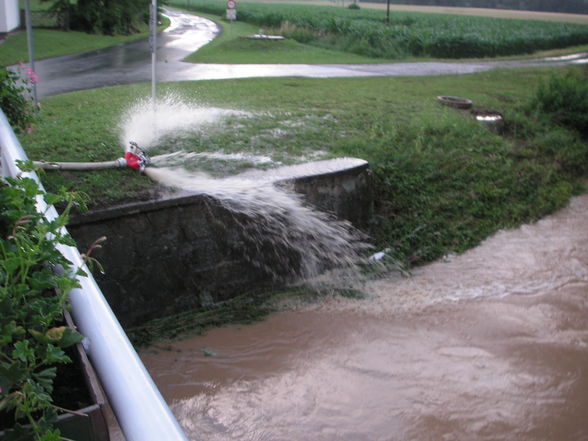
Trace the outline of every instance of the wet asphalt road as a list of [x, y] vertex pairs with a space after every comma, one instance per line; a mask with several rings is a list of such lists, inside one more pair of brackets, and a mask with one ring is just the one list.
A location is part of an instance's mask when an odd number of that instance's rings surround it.
[[[578, 63], [588, 63], [588, 52], [571, 56], [546, 59], [476, 62], [422, 62], [367, 64], [327, 64], [323, 65], [291, 64], [268, 65], [264, 64], [249, 64], [245, 65], [190, 63], [181, 61], [188, 55], [209, 42], [218, 34], [219, 30], [215, 23], [204, 18], [167, 9], [166, 14], [172, 22], [171, 26], [157, 36], [156, 78], [158, 82], [245, 78], [252, 77], [277, 77], [294, 76], [320, 78], [332, 77], [419, 76], [474, 73], [499, 67], [504, 68], [526, 67]], [[85, 53], [36, 61], [35, 67], [40, 80], [37, 89], [38, 96], [43, 97], [75, 91], [118, 85], [124, 85], [152, 81], [151, 43], [146, 39], [140, 41]]]

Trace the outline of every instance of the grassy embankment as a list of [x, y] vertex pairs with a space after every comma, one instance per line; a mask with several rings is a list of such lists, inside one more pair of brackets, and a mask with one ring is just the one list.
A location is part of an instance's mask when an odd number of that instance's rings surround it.
[[[202, 133], [179, 139], [168, 139], [154, 153], [182, 148], [194, 151], [244, 151], [272, 156], [276, 160], [288, 163], [319, 152], [323, 157], [354, 156], [368, 159], [374, 172], [377, 185], [377, 200], [370, 232], [377, 248], [393, 248], [395, 257], [409, 266], [430, 261], [446, 253], [464, 251], [498, 229], [511, 227], [539, 218], [566, 204], [571, 196], [581, 191], [588, 164], [588, 147], [582, 135], [562, 126], [547, 116], [535, 113], [529, 105], [541, 83], [560, 69], [501, 70], [459, 77], [323, 79], [303, 79], [299, 78], [188, 82], [160, 86], [161, 93], [171, 91], [203, 105], [251, 111], [250, 116], [229, 118]], [[22, 135], [22, 143], [32, 159], [59, 160], [109, 160], [120, 156], [117, 127], [122, 113], [134, 101], [149, 95], [148, 85], [110, 88], [64, 95], [43, 100], [43, 110], [32, 135]], [[126, 169], [100, 172], [66, 173], [48, 172], [43, 179], [49, 190], [64, 186], [90, 194], [96, 207], [148, 196], [155, 186], [148, 178]], [[502, 112], [507, 128], [501, 136], [487, 130], [466, 113], [438, 105], [436, 95], [468, 96], [477, 106]], [[586, 67], [567, 68], [576, 72], [587, 82]]]
[[[559, 157], [586, 147], [578, 135], [560, 128], [542, 117], [523, 111], [519, 103], [529, 102], [538, 84], [553, 72], [547, 69], [497, 71], [458, 77], [327, 79], [255, 79], [177, 83], [160, 87], [203, 104], [252, 112], [249, 117], [232, 117], [217, 126], [183, 139], [168, 139], [153, 153], [177, 150], [243, 152], [272, 156], [276, 160], [287, 164], [321, 151], [323, 157], [354, 156], [369, 160], [378, 180], [378, 204], [372, 234], [379, 247], [392, 246], [408, 264], [423, 263], [450, 251], [462, 251], [498, 229], [538, 218], [565, 204], [569, 197], [579, 190], [579, 174], [568, 169], [573, 165]], [[44, 101], [42, 114], [31, 135], [22, 135], [22, 141], [31, 159], [93, 161], [114, 159], [122, 153], [116, 128], [123, 110], [136, 99], [149, 95], [148, 87], [144, 85], [103, 89], [57, 96]], [[47, 172], [44, 181], [52, 189], [63, 185], [90, 193], [96, 205], [109, 205], [126, 199], [143, 197], [153, 186], [148, 178], [126, 170], [70, 173]], [[488, 131], [467, 114], [438, 105], [436, 95], [455, 95], [468, 97], [481, 107], [496, 110], [504, 114], [508, 130], [502, 137]]]
[[[578, 186], [566, 170], [532, 146], [537, 143], [551, 142], [576, 146], [580, 142], [574, 136], [522, 110], [518, 103], [526, 103], [532, 98], [539, 83], [549, 77], [552, 71], [539, 69], [500, 71], [457, 77], [341, 79], [261, 79], [184, 83], [165, 87], [204, 104], [253, 111], [253, 117], [228, 119], [222, 127], [169, 144], [192, 151], [248, 151], [272, 156], [283, 163], [294, 162], [319, 151], [325, 157], [348, 155], [362, 157], [371, 162], [379, 180], [381, 194], [372, 232], [378, 246], [396, 248], [398, 256], [411, 265], [429, 261], [451, 250], [460, 251], [471, 246], [497, 229], [534, 219], [562, 205]], [[33, 135], [23, 137], [23, 143], [33, 159], [58, 160], [104, 160], [117, 158], [121, 151], [116, 135], [117, 125], [124, 108], [140, 96], [148, 93], [144, 86], [99, 89], [47, 99]], [[148, 197], [152, 184], [146, 178], [117, 170], [79, 173], [48, 173], [45, 179], [50, 189], [63, 185], [91, 194], [95, 206], [104, 206], [126, 200]], [[505, 136], [497, 136], [485, 130], [469, 116], [440, 106], [435, 101], [435, 95], [456, 95], [469, 97], [479, 106], [496, 110], [504, 114], [509, 128]], [[262, 16], [278, 22], [285, 18], [322, 24], [326, 8], [282, 6], [269, 10], [259, 4], [249, 4], [253, 21]], [[517, 41], [522, 49], [530, 46], [520, 42], [519, 22], [504, 20], [516, 37], [503, 36], [502, 41], [507, 47]], [[418, 30], [435, 18], [424, 16], [403, 18], [407, 25]], [[341, 27], [353, 30], [354, 21], [347, 22], [348, 13], [358, 12], [340, 9]], [[533, 29], [524, 27], [532, 30], [529, 39], [540, 46], [545, 43]], [[567, 41], [578, 28], [563, 28], [562, 40]], [[198, 7], [210, 7], [210, 2], [201, 0]], [[488, 21], [475, 18], [475, 22], [487, 27]], [[423, 40], [437, 38], [435, 34], [424, 34]], [[300, 44], [312, 53], [316, 47]], [[447, 15], [436, 15], [446, 23]], [[216, 46], [217, 52], [224, 53], [221, 46]], [[408, 199], [401, 203], [403, 191]], [[499, 44], [491, 39], [492, 48]]]

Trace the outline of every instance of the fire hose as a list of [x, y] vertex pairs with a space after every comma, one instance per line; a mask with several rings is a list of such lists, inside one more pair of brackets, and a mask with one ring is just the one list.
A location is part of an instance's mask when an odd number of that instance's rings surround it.
[[150, 163], [150, 159], [147, 155], [144, 150], [139, 147], [136, 143], [131, 141], [129, 151], [125, 152], [124, 157], [115, 160], [98, 162], [64, 162], [42, 161], [33, 161], [33, 165], [40, 168], [50, 170], [93, 170], [111, 168], [129, 168], [143, 172], [146, 166]]

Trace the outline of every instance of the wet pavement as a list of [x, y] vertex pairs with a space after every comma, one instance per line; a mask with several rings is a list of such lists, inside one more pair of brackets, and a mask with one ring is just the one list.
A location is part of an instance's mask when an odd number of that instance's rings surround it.
[[[293, 76], [319, 78], [338, 77], [403, 76], [420, 76], [458, 74], [468, 74], [498, 68], [509, 68], [588, 63], [588, 52], [564, 57], [524, 60], [460, 62], [421, 62], [366, 64], [276, 64], [224, 64], [190, 63], [181, 60], [212, 40], [219, 32], [217, 25], [208, 19], [172, 10], [165, 10], [172, 23], [171, 26], [157, 36], [156, 78], [158, 82], [248, 78], [253, 77], [282, 77]], [[38, 96], [43, 97], [75, 91], [118, 85], [125, 85], [151, 81], [151, 52], [149, 40], [145, 40], [80, 54], [36, 61], [35, 65], [40, 81], [37, 87]]]

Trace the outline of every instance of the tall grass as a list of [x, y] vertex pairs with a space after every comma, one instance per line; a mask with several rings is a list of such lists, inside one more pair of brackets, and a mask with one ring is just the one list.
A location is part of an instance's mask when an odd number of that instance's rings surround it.
[[[406, 12], [392, 14], [390, 24], [386, 22], [385, 14], [381, 11], [365, 9], [357, 10], [319, 6], [251, 3], [239, 3], [238, 16], [240, 20], [281, 32], [286, 36], [301, 42], [350, 52], [360, 55], [381, 58], [399, 58], [409, 56], [420, 56], [444, 58], [492, 57], [532, 53], [536, 51], [566, 47], [588, 43], [588, 26], [576, 24], [492, 18]], [[223, 0], [203, 0], [190, 3], [195, 10], [224, 16], [226, 6]], [[185, 6], [187, 2], [180, 0], [170, 0], [171, 5]]]
[[558, 123], [567, 127], [577, 130], [583, 137], [588, 138], [588, 70], [583, 72], [579, 71], [571, 71], [564, 75], [553, 75], [549, 80], [542, 83], [538, 89], [535, 98], [531, 103], [530, 107], [539, 111], [546, 113]]

